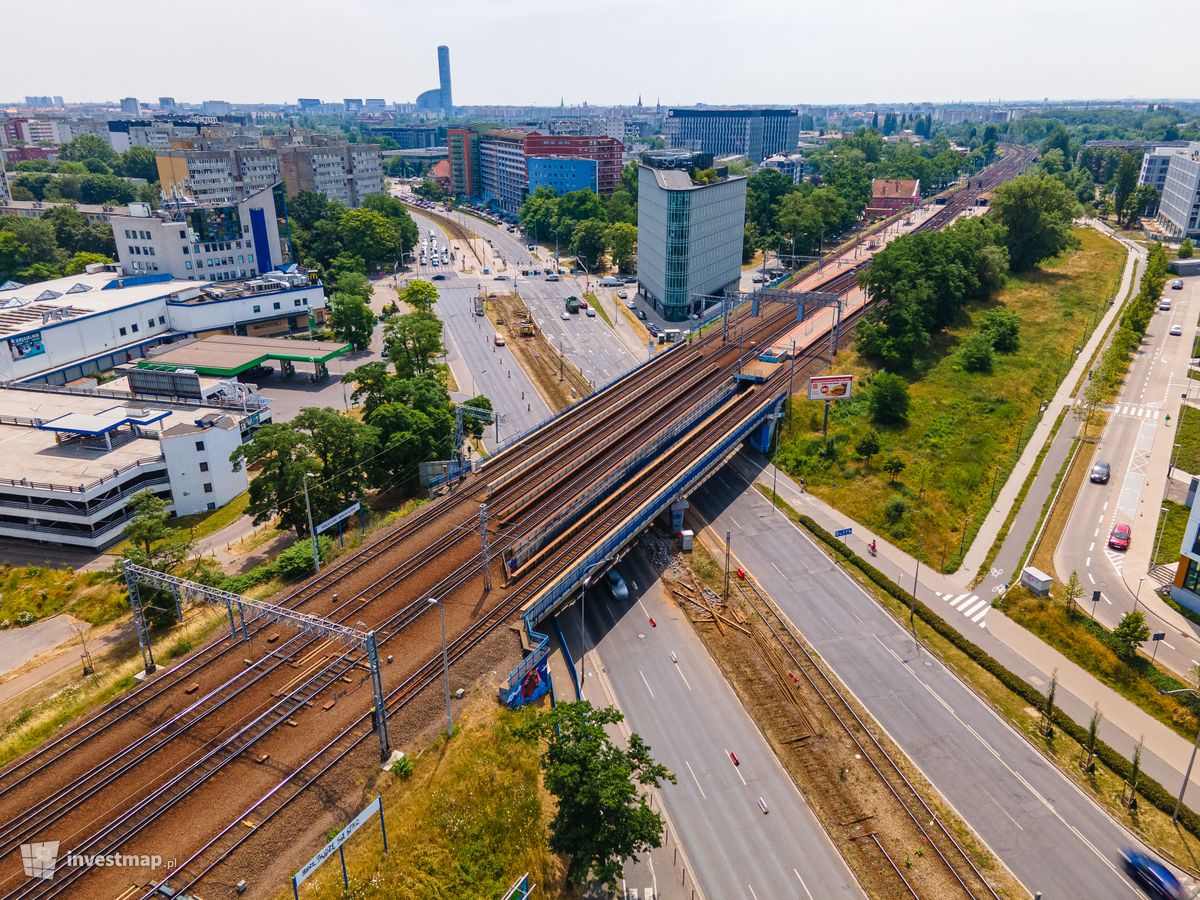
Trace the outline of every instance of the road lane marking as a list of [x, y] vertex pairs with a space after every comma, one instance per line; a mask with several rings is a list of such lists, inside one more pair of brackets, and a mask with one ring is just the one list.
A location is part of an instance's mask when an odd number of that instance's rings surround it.
[[740, 530], [743, 528], [731, 514], [729, 518], [732, 523]]
[[790, 580], [786, 574], [772, 561], [771, 564], [779, 573], [785, 580]]
[[1095, 542], [1093, 541], [1089, 547], [1089, 554], [1093, 551], [1095, 546]]
[[692, 690], [691, 685], [683, 674], [679, 665], [677, 663], [674, 667], [679, 674], [685, 685], [690, 692]]
[[757, 894], [754, 891], [751, 885], [749, 883], [747, 886], [754, 900], [758, 900]]
[[956, 597], [950, 601], [950, 605], [955, 608], [958, 608], [958, 605], [971, 596], [969, 592], [963, 594]]
[[[977, 730], [963, 720], [944, 698], [919, 676], [915, 670], [880, 639], [877, 634], [872, 636], [960, 725], [967, 732], [978, 741], [987, 752], [1022, 785], [1025, 789], [1108, 868], [1124, 883], [1131, 887], [1131, 883], [1111, 861], [1084, 835], [1058, 812], [1052, 802], [1038, 791], [1025, 777], [1010, 766], [998, 750], [991, 745]], [[1058, 772], [1071, 788], [1079, 789], [1065, 775]]]
[[645, 685], [650, 693], [652, 698], [656, 697], [655, 696], [643, 672], [639, 669], [639, 673]]
[[1173, 651], [1177, 649], [1176, 648], [1164, 639], [1162, 642], [1167, 648]]
[[1086, 573], [1090, 583], [1095, 585], [1095, 580], [1091, 573], [1089, 572], [1087, 573]]
[[706, 795], [694, 771], [690, 765], [689, 761], [685, 758], [685, 764], [695, 783], [703, 799], [707, 799]]
[[979, 599], [978, 597], [973, 597], [971, 602], [960, 609], [960, 612], [969, 617], [979, 609], [982, 608], [986, 608], [986, 600]]
[[809, 899], [810, 900], [815, 900], [815, 899], [807, 887], [803, 879], [795, 868], [793, 868], [793, 871], [796, 876]]
[[744, 786], [748, 786], [746, 781], [740, 771], [740, 767], [733, 763], [733, 758], [728, 749], [727, 748], [723, 748], [726, 760], [731, 764], [741, 780]]
[[973, 616], [971, 616], [971, 620], [977, 623], [981, 623], [981, 620], [985, 617], [987, 612], [990, 608], [990, 605], [986, 604]]

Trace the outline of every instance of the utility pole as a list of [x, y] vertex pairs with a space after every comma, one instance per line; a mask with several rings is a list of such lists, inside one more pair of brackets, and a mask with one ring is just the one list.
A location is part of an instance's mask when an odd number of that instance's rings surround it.
[[311, 540], [314, 570], [314, 574], [319, 574], [320, 569], [319, 550], [319, 542], [314, 527], [310, 501], [307, 486], [307, 480], [315, 476], [313, 473], [305, 472], [302, 479], [302, 486], [306, 509], [307, 522]]
[[482, 503], [479, 512], [481, 547], [481, 562], [485, 593], [490, 592], [491, 588], [490, 567], [490, 552], [488, 528], [488, 514], [487, 503]]
[[433, 597], [428, 599], [428, 604], [438, 606], [441, 613], [441, 627], [442, 655], [444, 682], [444, 690], [447, 720], [447, 738], [451, 738], [453, 729], [452, 720], [450, 685], [448, 671], [448, 657], [446, 637], [445, 610], [445, 603]]
[[731, 532], [727, 530], [726, 537], [724, 580], [724, 588], [723, 601], [724, 605], [728, 606], [729, 590], [729, 581], [730, 559], [731, 554], [730, 550], [731, 538]]

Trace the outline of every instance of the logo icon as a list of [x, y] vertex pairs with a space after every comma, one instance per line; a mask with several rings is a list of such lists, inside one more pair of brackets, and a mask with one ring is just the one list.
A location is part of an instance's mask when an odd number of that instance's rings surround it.
[[49, 880], [53, 878], [58, 856], [60, 841], [49, 841], [36, 843], [22, 844], [20, 847], [25, 876]]

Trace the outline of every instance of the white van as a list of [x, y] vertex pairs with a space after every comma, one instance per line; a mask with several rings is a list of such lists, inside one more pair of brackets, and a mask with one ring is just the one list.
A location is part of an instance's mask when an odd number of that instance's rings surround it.
[[619, 278], [609, 276], [601, 279], [600, 284], [604, 287], [618, 287], [622, 286], [624, 282]]
[[1161, 311], [1171, 311], [1171, 299], [1168, 297], [1162, 297], [1159, 304], [1158, 309]]

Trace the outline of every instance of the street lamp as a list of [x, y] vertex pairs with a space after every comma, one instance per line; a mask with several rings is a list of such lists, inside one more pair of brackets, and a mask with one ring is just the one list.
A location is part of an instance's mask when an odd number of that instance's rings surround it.
[[[1176, 824], [1197, 753], [1197, 749], [1200, 745], [1200, 728], [1198, 728], [1197, 735], [1176, 803], [1174, 809], [1172, 817], [1172, 825]], [[1195, 697], [1197, 693], [1193, 687], [1171, 690], [1159, 690], [1159, 694], [1169, 694], [1190, 693]]]
[[1140, 597], [1140, 591], [1143, 583], [1148, 576], [1145, 575], [1140, 577], [1138, 581], [1138, 585], [1137, 589], [1135, 593], [1135, 605], [1134, 610], [1137, 611], [1138, 604]]
[[311, 507], [307, 485], [307, 479], [316, 477], [315, 473], [305, 472], [302, 479], [302, 486], [306, 509], [307, 521], [311, 539], [314, 570], [314, 574], [319, 574], [320, 569], [319, 552], [319, 545], [316, 533], [314, 529]]
[[450, 684], [448, 672], [448, 660], [446, 636], [445, 611], [445, 605], [436, 598], [430, 597], [427, 602], [431, 606], [438, 606], [441, 612], [441, 629], [442, 655], [447, 723], [447, 738], [452, 737], [452, 718]]

